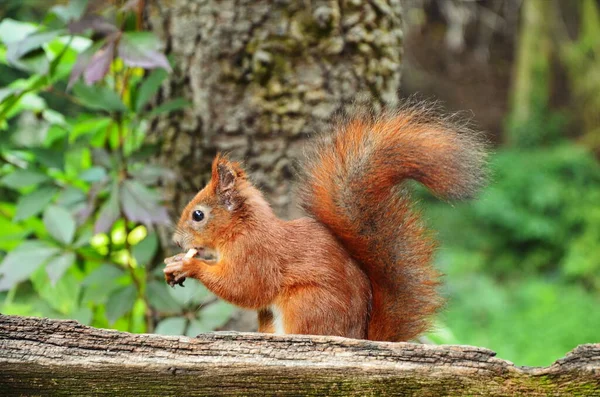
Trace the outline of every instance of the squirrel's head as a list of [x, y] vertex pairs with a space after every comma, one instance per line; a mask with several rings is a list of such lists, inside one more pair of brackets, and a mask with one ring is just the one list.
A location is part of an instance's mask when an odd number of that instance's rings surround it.
[[272, 216], [272, 211], [260, 192], [248, 180], [245, 172], [239, 163], [230, 161], [225, 157], [217, 155], [212, 164], [212, 173], [210, 182], [190, 201], [181, 214], [174, 237], [174, 242], [186, 251], [192, 248], [198, 250], [198, 255], [207, 259], [218, 259], [219, 249], [223, 243], [234, 241], [237, 235], [245, 231], [263, 217]]

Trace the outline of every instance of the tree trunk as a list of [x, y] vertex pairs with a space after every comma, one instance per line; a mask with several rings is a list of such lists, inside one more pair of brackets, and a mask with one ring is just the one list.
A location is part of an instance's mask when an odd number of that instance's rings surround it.
[[291, 395], [404, 395], [427, 396], [452, 395], [564, 395], [591, 396], [600, 394], [600, 344], [582, 345], [547, 368], [515, 367], [512, 363], [494, 357], [495, 353], [487, 349], [465, 346], [436, 346], [405, 343], [374, 342], [334, 337], [289, 335], [285, 336], [245, 333], [214, 333], [202, 334], [195, 338], [126, 333], [84, 326], [74, 321], [54, 320], [0, 315], [0, 394], [5, 395], [95, 395], [142, 396]]
[[174, 59], [175, 70], [168, 84], [164, 84], [159, 103], [177, 97], [187, 98], [194, 104], [191, 108], [156, 121], [152, 129], [162, 143], [160, 161], [176, 170], [178, 177], [176, 184], [167, 189], [172, 212], [176, 215], [186, 203], [208, 180], [211, 160], [217, 151], [230, 152], [235, 159], [244, 160], [253, 179], [267, 195], [277, 213], [282, 216], [294, 215], [290, 194], [293, 175], [292, 167], [293, 159], [302, 155], [303, 142], [310, 133], [326, 131], [333, 115], [350, 104], [389, 105], [396, 103], [399, 86], [402, 45], [400, 0], [339, 0], [288, 1], [280, 0], [171, 0], [146, 2], [147, 25], [165, 40], [168, 52]]
[[[514, 67], [512, 87], [512, 99], [510, 121], [512, 126], [526, 125], [536, 114], [547, 108], [550, 95], [548, 87], [551, 77], [551, 50], [550, 23], [552, 2], [544, 0], [531, 0], [523, 3], [522, 18], [519, 33], [517, 57]], [[510, 143], [514, 146], [523, 146], [523, 143], [535, 142], [535, 137], [519, 136], [524, 133], [535, 134], [535, 133], [512, 127], [509, 131], [513, 135], [508, 137]]]

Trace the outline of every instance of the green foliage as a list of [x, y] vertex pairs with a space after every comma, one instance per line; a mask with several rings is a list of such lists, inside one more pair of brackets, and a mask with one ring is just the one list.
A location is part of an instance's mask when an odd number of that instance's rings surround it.
[[[85, 1], [74, 0], [69, 5], [53, 7], [41, 26], [4, 18], [0, 24], [0, 60], [4, 68], [19, 70], [21, 77], [0, 88], [0, 237], [0, 311], [4, 313], [74, 318], [88, 324], [131, 331], [188, 334], [221, 326], [230, 314], [230, 308], [214, 299], [203, 286], [188, 279], [185, 289], [172, 290], [164, 281], [159, 264], [159, 244], [154, 227], [171, 223], [157, 186], [173, 176], [172, 172], [157, 165], [146, 164], [157, 146], [146, 143], [148, 120], [158, 113], [177, 111], [189, 104], [180, 98], [151, 110], [148, 105], [161, 86], [171, 68], [157, 38], [151, 33], [132, 30], [129, 22], [134, 15], [126, 8], [105, 10], [108, 16], [86, 13]], [[65, 97], [76, 111], [74, 118], [55, 109], [49, 93]]]
[[[563, 114], [548, 110], [548, 101], [547, 92], [539, 92], [546, 90], [540, 87], [545, 80], [542, 79], [536, 84], [530, 97], [531, 103], [528, 105], [531, 111], [527, 118], [523, 120], [515, 117], [509, 117], [507, 122], [506, 129], [513, 145], [518, 148], [523, 149], [537, 148], [541, 146], [545, 146], [555, 144], [565, 138], [562, 133], [568, 121], [567, 117]], [[536, 77], [531, 80], [535, 81]]]
[[478, 201], [457, 205], [453, 210], [427, 198], [426, 214], [435, 221], [433, 227], [440, 231], [441, 249], [438, 254], [438, 265], [447, 275], [449, 305], [444, 317], [445, 327], [436, 341], [482, 345], [496, 350], [501, 356], [522, 365], [547, 365], [580, 343], [597, 342], [600, 317], [595, 309], [600, 303], [600, 258], [597, 253], [600, 234], [600, 164], [587, 149], [567, 143], [549, 148], [525, 151], [517, 149], [499, 151], [491, 162], [493, 182]]
[[465, 273], [460, 275], [449, 275], [447, 282], [451, 289], [448, 293], [452, 298], [447, 308], [441, 316], [446, 328], [439, 331], [437, 342], [469, 344], [487, 347], [497, 352], [499, 357], [513, 361], [516, 365], [546, 366], [563, 356], [579, 344], [597, 342], [600, 325], [600, 313], [597, 309], [600, 299], [581, 286], [558, 281], [525, 276], [519, 280], [504, 283], [482, 273], [476, 274]]
[[[505, 127], [511, 149], [500, 150], [492, 161], [493, 183], [478, 202], [458, 206], [453, 213], [430, 201], [427, 209], [440, 233], [442, 247], [438, 256], [439, 265], [447, 274], [449, 304], [439, 331], [431, 336], [438, 342], [466, 343], [487, 346], [520, 365], [548, 365], [578, 344], [598, 342], [600, 323], [600, 248], [600, 164], [594, 154], [600, 153], [599, 95], [600, 11], [596, 1], [584, 0], [574, 7], [580, 14], [579, 32], [574, 40], [569, 37], [557, 3], [539, 1], [523, 3], [521, 19], [523, 23], [519, 37], [519, 50], [512, 90], [513, 103]], [[571, 106], [562, 108], [560, 113], [553, 109], [551, 99], [563, 95], [552, 93], [553, 69], [557, 54], [566, 72], [568, 91], [573, 97]], [[578, 139], [580, 146], [567, 141], [567, 137]], [[577, 120], [582, 129], [572, 128]]]
[[[493, 183], [480, 200], [462, 208], [456, 215], [461, 218], [461, 227], [444, 237], [452, 242], [466, 241], [466, 248], [479, 248], [483, 253], [480, 259], [480, 269], [490, 272], [499, 277], [511, 277], [516, 273], [520, 276], [524, 274], [545, 274], [549, 276], [557, 272], [591, 282], [600, 288], [600, 262], [595, 259], [593, 254], [599, 231], [600, 213], [597, 204], [600, 200], [600, 165], [594, 157], [583, 148], [572, 145], [562, 145], [553, 148], [527, 151], [513, 150], [500, 152], [492, 161]], [[591, 253], [588, 258], [582, 257], [588, 268], [575, 271], [570, 261], [580, 251]], [[594, 243], [587, 247], [580, 247], [587, 241]]]

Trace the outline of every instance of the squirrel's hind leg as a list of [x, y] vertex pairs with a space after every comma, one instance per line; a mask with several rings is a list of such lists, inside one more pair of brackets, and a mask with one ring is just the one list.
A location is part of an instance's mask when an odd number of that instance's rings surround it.
[[274, 333], [273, 314], [271, 310], [267, 308], [263, 308], [258, 310], [257, 315], [258, 313], [258, 332], [265, 333]]

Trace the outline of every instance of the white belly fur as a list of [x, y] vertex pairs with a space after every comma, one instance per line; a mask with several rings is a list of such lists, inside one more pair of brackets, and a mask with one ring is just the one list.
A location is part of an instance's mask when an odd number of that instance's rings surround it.
[[270, 305], [270, 309], [273, 315], [273, 321], [274, 333], [277, 334], [285, 334], [283, 318], [283, 314], [281, 310], [275, 305]]

